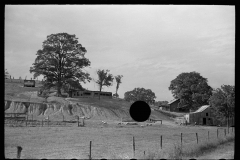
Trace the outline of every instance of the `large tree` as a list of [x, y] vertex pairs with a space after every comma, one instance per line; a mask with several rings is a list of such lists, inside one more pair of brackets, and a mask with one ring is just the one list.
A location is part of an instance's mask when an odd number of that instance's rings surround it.
[[155, 99], [156, 98], [155, 93], [150, 90], [152, 89], [136, 88], [135, 89], [131, 91], [125, 92], [124, 97], [125, 100], [130, 102], [131, 101], [137, 101], [139, 100], [144, 101], [149, 104], [154, 104], [155, 102], [154, 98]]
[[124, 76], [120, 75], [116, 75], [118, 76], [115, 76], [115, 79], [117, 83], [116, 88], [116, 95], [115, 93], [116, 97], [119, 97], [117, 93], [117, 92], [119, 88], [120, 83], [122, 83], [121, 78]]
[[98, 80], [95, 82], [98, 84], [100, 92], [99, 95], [99, 99], [100, 101], [100, 96], [102, 89], [103, 86], [107, 86], [107, 87], [112, 85], [113, 79], [114, 79], [112, 74], [108, 73], [110, 71], [108, 70], [105, 71], [104, 69], [102, 70], [98, 69], [100, 70], [97, 70]]
[[208, 84], [207, 78], [202, 77], [199, 73], [195, 72], [192, 72], [188, 73], [183, 73], [179, 74], [176, 78], [171, 81], [169, 89], [172, 93], [174, 98], [176, 99], [180, 99], [180, 103], [182, 108], [189, 109], [198, 109], [200, 106], [208, 104], [208, 100], [212, 94], [212, 89]]
[[9, 74], [6, 68], [5, 70], [5, 75], [9, 75]]
[[226, 119], [227, 119], [227, 124], [229, 127], [229, 121], [230, 117], [234, 117], [235, 101], [235, 86], [227, 85], [222, 85], [221, 88], [218, 88], [214, 90], [212, 95], [209, 100], [210, 105], [211, 105], [214, 112], [213, 113], [215, 114], [216, 118], [222, 121]]
[[57, 95], [60, 96], [62, 88], [67, 88], [64, 86], [78, 83], [79, 88], [81, 86], [80, 82], [86, 82], [87, 79], [88, 83], [91, 79], [88, 73], [84, 72], [82, 69], [85, 67], [90, 66], [90, 61], [86, 58], [84, 56], [87, 51], [81, 44], [79, 44], [77, 39], [75, 35], [71, 35], [66, 33], [60, 33], [56, 34], [52, 34], [47, 36], [47, 40], [44, 41], [42, 46], [43, 48], [37, 51], [37, 57], [33, 65], [30, 69], [30, 73], [34, 73], [34, 78], [38, 77], [39, 75], [43, 75], [45, 80], [44, 87], [46, 88], [57, 87]]

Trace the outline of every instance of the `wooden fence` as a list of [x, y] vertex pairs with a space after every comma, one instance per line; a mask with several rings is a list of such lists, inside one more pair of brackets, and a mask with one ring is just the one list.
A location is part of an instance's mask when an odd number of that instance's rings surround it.
[[[217, 137], [218, 139], [221, 132], [222, 138], [227, 136], [228, 134], [235, 133], [234, 131], [234, 127], [231, 127], [229, 133], [226, 132], [227, 128], [217, 128], [215, 133]], [[191, 134], [196, 135], [195, 143], [198, 145], [200, 140], [198, 136], [198, 133], [190, 132], [192, 133], [179, 133], [179, 137], [180, 137], [179, 141], [181, 145], [181, 149], [184, 144], [185, 146], [183, 139], [184, 141], [183, 135], [188, 136]], [[136, 156], [137, 145], [136, 140], [136, 139], [133, 135], [132, 140], [133, 141], [128, 143], [132, 143], [132, 150], [133, 158], [137, 157]], [[159, 149], [162, 150], [164, 145], [164, 138], [168, 139], [170, 137], [165, 137], [162, 135], [159, 136], [159, 142], [156, 138], [156, 143], [159, 143]], [[94, 145], [93, 141], [90, 141], [89, 146], [89, 152], [88, 157], [90, 160], [93, 159], [93, 157], [92, 157], [94, 150], [93, 152]], [[20, 159], [21, 155], [21, 151], [24, 149], [20, 146], [17, 146], [17, 159]], [[210, 138], [210, 132], [209, 130], [206, 134], [206, 137], [208, 138], [204, 138], [205, 141], [209, 141]], [[140, 157], [141, 156], [143, 156], [145, 158], [146, 153], [145, 149]], [[99, 157], [94, 157], [94, 158], [98, 158]]]
[[9, 124], [17, 126], [35, 127], [37, 126], [42, 127], [46, 126], [50, 127], [55, 126], [63, 126], [77, 124], [78, 127], [84, 126], [85, 125], [84, 118], [80, 118], [78, 117], [74, 119], [70, 120], [65, 120], [65, 118], [63, 114], [62, 116], [62, 120], [58, 120], [58, 121], [51, 120], [51, 116], [49, 116], [46, 118], [39, 120], [39, 118], [35, 120], [33, 115], [28, 115], [24, 113], [5, 113], [5, 124]]

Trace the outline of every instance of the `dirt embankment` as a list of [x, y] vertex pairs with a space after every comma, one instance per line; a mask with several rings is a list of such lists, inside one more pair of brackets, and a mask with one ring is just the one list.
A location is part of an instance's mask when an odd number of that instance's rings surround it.
[[[94, 99], [90, 100], [79, 100], [77, 101], [73, 99], [72, 100], [67, 98], [66, 99], [57, 97], [48, 97], [48, 103], [26, 102], [15, 100], [16, 101], [5, 100], [5, 113], [26, 113], [29, 115], [34, 117], [34, 119], [45, 119], [49, 116], [50, 120], [58, 121], [67, 120], [74, 120], [78, 116], [83, 118], [84, 117], [88, 119], [97, 120], [114, 120], [133, 121], [129, 114], [129, 106], [120, 101], [120, 102], [111, 99], [107, 100], [103, 100], [99, 101]], [[171, 117], [166, 116], [161, 113], [156, 111], [152, 111], [150, 118], [153, 119], [160, 119], [166, 121], [172, 121]]]
[[26, 113], [29, 115], [33, 115], [35, 120], [36, 119], [43, 119], [48, 117], [54, 120], [58, 121], [63, 119], [63, 115], [65, 120], [71, 120], [76, 118], [76, 116], [89, 118], [90, 119], [99, 119], [118, 120], [122, 118], [131, 118], [126, 110], [118, 109], [112, 109], [102, 108], [84, 104], [77, 103], [69, 101], [65, 101], [65, 103], [43, 103], [29, 102], [11, 101], [5, 100], [5, 113]]

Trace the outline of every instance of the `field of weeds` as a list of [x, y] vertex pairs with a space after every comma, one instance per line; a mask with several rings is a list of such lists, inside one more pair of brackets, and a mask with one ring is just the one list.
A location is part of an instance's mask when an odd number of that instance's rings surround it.
[[[181, 140], [181, 132], [182, 134], [182, 144], [183, 150], [193, 148], [193, 146], [199, 146], [204, 143], [217, 140], [225, 137], [224, 129], [218, 129], [218, 139], [217, 136], [217, 127], [189, 126], [173, 126], [162, 123], [158, 125], [141, 127], [137, 125], [125, 126], [127, 125], [114, 125], [94, 124], [92, 121], [92, 125], [86, 121], [86, 127], [9, 127], [5, 127], [5, 158], [16, 158], [16, 147], [19, 146], [23, 147], [21, 158], [49, 158], [60, 159], [64, 158], [71, 159], [71, 158], [84, 159], [89, 158], [89, 144], [92, 140], [91, 153], [91, 158], [123, 159], [129, 159], [134, 157], [138, 159], [144, 158], [162, 158], [173, 157], [175, 156], [170, 154], [174, 151], [174, 147], [180, 144]], [[234, 133], [230, 127], [229, 134], [227, 131], [225, 135], [229, 136]], [[133, 150], [133, 135], [135, 142], [135, 157]], [[162, 134], [162, 150], [160, 146], [160, 137]], [[196, 133], [198, 133], [198, 145], [196, 139]], [[209, 140], [208, 138], [208, 130], [209, 132]], [[154, 156], [150, 157], [154, 152]]]
[[166, 150], [162, 150], [155, 152], [150, 152], [143, 158], [146, 159], [158, 159], [162, 158], [169, 159], [193, 159], [191, 158], [198, 159], [220, 159], [222, 158], [233, 159], [234, 155], [234, 151], [235, 135], [232, 133], [229, 134], [223, 137], [219, 137], [218, 139], [211, 139], [208, 141], [203, 141], [198, 144], [188, 144], [183, 146], [182, 147], [180, 143], [175, 143], [173, 147], [173, 148]]

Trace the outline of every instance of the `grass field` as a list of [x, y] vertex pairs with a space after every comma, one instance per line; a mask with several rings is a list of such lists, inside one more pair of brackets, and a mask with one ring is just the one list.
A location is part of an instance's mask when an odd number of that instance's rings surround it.
[[[198, 133], [198, 144], [208, 141], [208, 131], [210, 131], [210, 140], [217, 139], [216, 131], [217, 127], [202, 127], [180, 126], [160, 125], [141, 127], [133, 125], [129, 126], [107, 125], [102, 125], [93, 126], [89, 125], [85, 127], [10, 127], [5, 127], [5, 154], [6, 158], [14, 158], [16, 155], [16, 146], [22, 146], [22, 158], [52, 158], [56, 159], [65, 158], [73, 158], [82, 159], [88, 158], [89, 150], [89, 142], [92, 141], [92, 158], [124, 158], [133, 158], [133, 153], [132, 138], [135, 137], [135, 143], [136, 147], [135, 158], [143, 158], [144, 150], [146, 154], [159, 151], [160, 149], [160, 136], [163, 135], [163, 150], [169, 151], [174, 148], [174, 144], [179, 144], [181, 140], [180, 136], [183, 132], [183, 147], [188, 147], [192, 145], [196, 145], [196, 137], [195, 133]], [[219, 129], [219, 137], [224, 137], [224, 131]], [[229, 133], [232, 133], [231, 129]]]
[[[151, 116], [152, 118], [161, 119], [163, 120], [162, 125], [158, 122], [153, 124], [153, 126], [147, 126], [141, 127], [140, 125], [146, 123], [144, 122], [139, 125], [119, 125], [114, 120], [109, 120], [108, 124], [101, 123], [101, 121], [89, 119], [85, 121], [85, 127], [77, 127], [76, 124], [64, 126], [45, 127], [25, 127], [23, 124], [22, 127], [10, 127], [9, 125], [5, 125], [5, 135], [4, 139], [5, 149], [5, 158], [16, 158], [16, 147], [20, 145], [23, 149], [21, 158], [26, 159], [40, 159], [44, 158], [65, 159], [73, 159], [71, 158], [84, 159], [89, 158], [89, 142], [92, 141], [92, 158], [123, 159], [128, 159], [133, 158], [133, 135], [135, 139], [135, 158], [139, 159], [160, 151], [160, 158], [169, 158], [169, 154], [173, 151], [175, 145], [179, 145], [181, 141], [181, 133], [183, 133], [183, 149], [187, 149], [197, 145], [196, 134], [198, 132], [198, 141], [199, 145], [208, 142], [208, 130], [209, 132], [210, 140], [217, 140], [217, 127], [199, 126], [180, 126], [174, 123], [173, 118], [168, 113], [164, 113], [157, 111], [152, 111]], [[123, 110], [128, 111], [131, 103], [122, 100], [112, 99], [100, 99], [102, 100], [85, 98], [78, 99], [70, 98], [65, 99], [57, 97], [50, 97], [46, 100], [50, 103], [64, 103], [68, 101], [81, 104], [77, 106], [86, 105], [100, 108], [97, 114], [102, 114], [106, 109], [111, 110]], [[5, 100], [7, 96], [12, 99], [24, 101], [32, 101], [34, 100], [43, 101], [43, 99], [36, 97], [35, 93], [39, 88], [33, 88], [21, 87], [21, 83], [5, 83]], [[162, 151], [160, 148], [160, 138], [161, 134], [163, 138], [163, 146]], [[224, 137], [224, 130], [220, 129], [219, 132], [219, 138]], [[233, 133], [231, 129], [229, 133]], [[146, 155], [144, 156], [144, 150]]]

